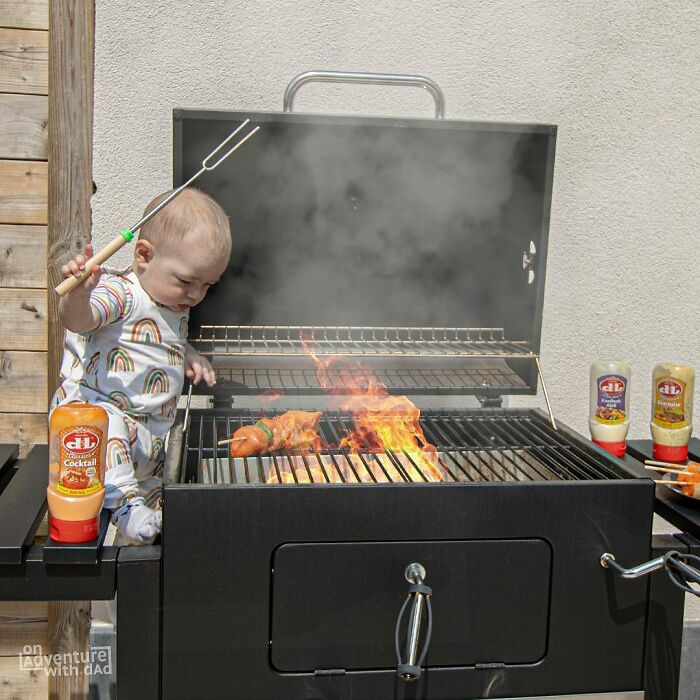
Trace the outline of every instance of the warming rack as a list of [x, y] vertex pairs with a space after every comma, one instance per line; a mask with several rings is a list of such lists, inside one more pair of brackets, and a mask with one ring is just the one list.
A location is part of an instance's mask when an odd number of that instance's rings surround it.
[[[334, 356], [376, 359], [457, 359], [475, 361], [488, 359], [503, 363], [501, 365], [442, 368], [433, 367], [377, 369], [379, 380], [394, 390], [420, 393], [429, 388], [438, 393], [447, 393], [465, 386], [482, 388], [485, 392], [501, 388], [518, 391], [526, 384], [504, 364], [506, 359], [528, 359], [535, 362], [552, 427], [556, 426], [538, 355], [528, 341], [508, 339], [503, 327], [470, 328], [456, 327], [405, 327], [238, 325], [201, 325], [198, 336], [189, 340], [200, 352], [219, 358], [295, 358], [308, 356], [310, 349], [317, 359]], [[276, 390], [315, 391], [318, 387], [314, 371], [302, 368], [278, 367], [246, 367], [244, 362], [234, 368], [217, 367], [220, 378], [248, 390]], [[357, 385], [352, 369], [335, 370], [332, 366], [325, 372], [332, 389], [340, 391]], [[362, 375], [362, 370], [355, 370], [355, 374]]]
[[[485, 365], [486, 366], [437, 368], [433, 367], [409, 368], [372, 368], [376, 379], [396, 393], [419, 394], [445, 394], [460, 393], [464, 386], [480, 387], [484, 390], [526, 390], [527, 384], [511, 370], [503, 366]], [[283, 392], [291, 390], [298, 394], [317, 394], [319, 385], [315, 369], [271, 367], [265, 368], [237, 367], [217, 367], [217, 381], [247, 388], [244, 393]], [[350, 368], [336, 369], [330, 368], [323, 371], [330, 393], [339, 394], [351, 392], [366, 375], [366, 371]]]
[[317, 357], [336, 355], [346, 356], [353, 355], [393, 357], [399, 356], [430, 357], [434, 356], [519, 358], [537, 356], [527, 341], [507, 339], [503, 328], [414, 327], [310, 326], [252, 326], [202, 325], [198, 338], [190, 339], [200, 352], [221, 356], [234, 355], [281, 356], [306, 354], [305, 344], [312, 348]]
[[[438, 450], [438, 467], [445, 482], [536, 481], [578, 480], [622, 478], [605, 458], [569, 439], [566, 434], [553, 428], [539, 411], [482, 409], [474, 411], [426, 411], [420, 419], [425, 436]], [[212, 484], [265, 484], [271, 474], [280, 480], [283, 472], [289, 473], [292, 483], [343, 483], [430, 482], [430, 475], [418, 456], [410, 451], [378, 453], [367, 448], [354, 455], [336, 446], [353, 425], [352, 416], [337, 412], [325, 412], [318, 427], [322, 443], [316, 450], [302, 452], [280, 451], [270, 455], [230, 459], [227, 445], [217, 446], [217, 442], [228, 437], [241, 426], [255, 423], [261, 415], [253, 411], [229, 412], [191, 411], [180, 480]], [[278, 412], [270, 411], [265, 414], [271, 416]]]

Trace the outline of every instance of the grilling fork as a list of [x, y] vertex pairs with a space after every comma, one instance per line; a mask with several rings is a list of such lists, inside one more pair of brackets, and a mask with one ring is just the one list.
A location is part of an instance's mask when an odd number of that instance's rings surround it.
[[215, 169], [258, 131], [260, 127], [256, 126], [244, 135], [234, 142], [233, 146], [213, 163], [209, 163], [235, 136], [249, 124], [250, 119], [246, 119], [213, 150], [202, 160], [201, 169], [186, 182], [175, 190], [165, 199], [149, 212], [131, 228], [121, 230], [116, 237], [88, 260], [85, 265], [85, 270], [78, 276], [71, 276], [59, 284], [55, 289], [59, 296], [63, 297], [82, 282], [86, 277], [90, 275], [94, 267], [104, 262], [134, 237], [134, 233], [204, 173]]

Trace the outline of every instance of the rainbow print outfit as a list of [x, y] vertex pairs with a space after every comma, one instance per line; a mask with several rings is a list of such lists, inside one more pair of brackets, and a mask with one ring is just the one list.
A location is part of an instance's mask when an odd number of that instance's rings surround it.
[[90, 304], [98, 312], [100, 323], [96, 329], [85, 335], [66, 332], [60, 385], [53, 398], [51, 409], [75, 401], [84, 401], [102, 406], [107, 411], [109, 420], [105, 482], [105, 507], [114, 511], [128, 504], [144, 504], [155, 509], [160, 509], [161, 481], [166, 436], [173, 422], [178, 398], [182, 391], [188, 311], [172, 311], [154, 302], [143, 289], [134, 272], [122, 274], [104, 274], [91, 295]]

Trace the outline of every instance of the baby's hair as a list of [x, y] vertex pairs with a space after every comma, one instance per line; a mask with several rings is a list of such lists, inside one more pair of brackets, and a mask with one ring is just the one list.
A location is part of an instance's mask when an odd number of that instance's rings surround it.
[[[139, 239], [147, 240], [155, 246], [162, 245], [166, 246], [179, 243], [186, 233], [198, 225], [203, 225], [209, 235], [211, 244], [217, 257], [228, 260], [231, 252], [231, 234], [229, 220], [223, 208], [209, 195], [193, 187], [188, 187], [151, 219], [142, 226], [139, 232]], [[157, 196], [149, 203], [144, 212], [144, 216], [153, 209], [173, 191], [168, 191]]]

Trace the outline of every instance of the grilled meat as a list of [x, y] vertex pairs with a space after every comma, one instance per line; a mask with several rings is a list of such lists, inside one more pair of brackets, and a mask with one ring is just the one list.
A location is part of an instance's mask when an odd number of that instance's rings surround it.
[[273, 418], [263, 418], [254, 425], [244, 426], [233, 433], [229, 449], [231, 457], [242, 457], [285, 449], [291, 450], [308, 449], [317, 441], [317, 427], [322, 413], [305, 411], [292, 410]]

